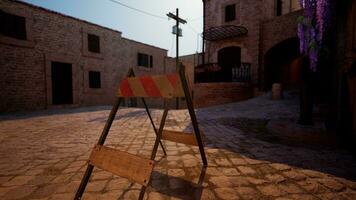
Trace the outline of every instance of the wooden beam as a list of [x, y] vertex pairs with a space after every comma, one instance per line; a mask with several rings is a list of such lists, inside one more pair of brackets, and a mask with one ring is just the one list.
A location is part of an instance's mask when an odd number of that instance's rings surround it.
[[178, 16], [173, 14], [173, 12], [172, 14], [171, 12], [167, 14], [168, 17], [178, 21], [179, 23], [186, 24], [187, 22], [187, 21], [183, 19], [178, 17]]
[[198, 146], [198, 144], [196, 140], [196, 137], [194, 133], [188, 133], [175, 131], [167, 130], [163, 130], [162, 137], [163, 140], [174, 141], [172, 142], [182, 143], [184, 144]]
[[96, 145], [93, 150], [90, 157], [89, 163], [92, 165], [114, 174], [128, 179], [133, 182], [138, 183], [144, 186], [148, 185], [153, 168], [154, 164], [154, 161], [149, 159], [144, 158], [131, 154], [114, 149], [110, 148], [104, 146]]

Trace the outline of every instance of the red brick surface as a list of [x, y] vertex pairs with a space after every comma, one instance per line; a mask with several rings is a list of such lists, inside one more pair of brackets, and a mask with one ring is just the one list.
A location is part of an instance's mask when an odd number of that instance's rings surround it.
[[222, 104], [235, 102], [238, 101], [245, 100], [252, 97], [252, 88], [249, 84], [243, 83], [200, 83], [194, 85], [194, 103], [196, 107], [205, 107]]

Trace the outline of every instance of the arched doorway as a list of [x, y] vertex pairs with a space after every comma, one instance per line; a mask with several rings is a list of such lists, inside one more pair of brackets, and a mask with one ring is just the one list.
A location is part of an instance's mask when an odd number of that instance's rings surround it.
[[299, 41], [297, 37], [291, 38], [283, 41], [277, 44], [269, 50], [267, 52], [265, 55], [264, 65], [265, 67], [264, 80], [265, 78], [264, 84], [265, 90], [270, 90], [273, 83], [282, 83], [284, 88], [293, 88], [297, 87], [299, 82], [300, 76], [300, 67], [301, 63], [299, 49]]
[[233, 47], [227, 47], [219, 50], [218, 53], [218, 63], [221, 68], [221, 70], [218, 76], [219, 76], [219, 82], [231, 82], [232, 80], [232, 72], [233, 68], [240, 67], [241, 63], [241, 48], [236, 46], [231, 46]]

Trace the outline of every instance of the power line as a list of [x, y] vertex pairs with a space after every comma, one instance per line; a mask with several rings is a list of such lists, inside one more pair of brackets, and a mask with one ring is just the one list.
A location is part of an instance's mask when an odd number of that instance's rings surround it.
[[154, 14], [148, 12], [134, 7], [127, 5], [116, 0], [108, 0], [110, 1], [117, 4], [125, 7], [135, 11], [139, 12], [143, 14], [149, 15], [149, 16], [164, 20], [168, 20], [166, 19], [168, 18], [164, 17]]
[[202, 34], [194, 29], [196, 28], [194, 28], [190, 25], [188, 23], [185, 25], [187, 25], [189, 29], [190, 29], [197, 34]]
[[190, 22], [198, 20], [204, 17], [202, 16], [199, 17], [191, 19], [186, 20], [189, 21], [190, 21]]
[[[169, 20], [165, 17], [162, 17], [162, 16], [151, 13], [134, 7], [128, 5], [121, 2], [117, 0], [107, 0], [111, 2], [127, 8], [146, 15], [162, 20]], [[187, 27], [197, 34], [197, 48], [199, 48], [199, 35], [201, 38], [201, 33], [200, 33], [197, 31], [191, 26], [187, 23], [185, 24], [189, 26]], [[196, 18], [190, 19], [186, 20], [191, 22], [198, 20], [202, 18], [204, 16], [201, 16]], [[173, 42], [174, 36], [173, 34], [172, 40], [171, 49], [170, 49], [173, 54]]]
[[[111, 2], [122, 6], [130, 9], [141, 13], [153, 17], [163, 20], [167, 20], [167, 18], [162, 16], [151, 13], [134, 7], [128, 5], [118, 1], [119, 0], [109, 0], [107, 1], [111, 1]], [[204, 16], [201, 16], [193, 19], [189, 19], [186, 21], [192, 21], [190, 22], [198, 20]]]

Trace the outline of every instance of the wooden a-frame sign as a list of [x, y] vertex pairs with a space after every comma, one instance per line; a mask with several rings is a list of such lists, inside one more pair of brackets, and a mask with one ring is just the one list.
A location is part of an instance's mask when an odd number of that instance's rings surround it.
[[[142, 188], [140, 194], [139, 199], [143, 199], [146, 189], [149, 184], [158, 147], [160, 145], [165, 156], [166, 152], [161, 140], [168, 140], [189, 145], [195, 145], [199, 147], [203, 165], [207, 167], [207, 161], [202, 140], [201, 133], [199, 129], [188, 82], [185, 75], [185, 70], [182, 64], [178, 73], [170, 75], [147, 76], [135, 77], [133, 70], [130, 69], [126, 78], [121, 81], [116, 101], [111, 111], [101, 135], [90, 156], [87, 168], [74, 198], [76, 200], [80, 200], [92, 173], [94, 166], [110, 172], [116, 175], [126, 178], [135, 183], [141, 184]], [[150, 159], [128, 153], [111, 148], [103, 146], [110, 129], [123, 98], [141, 98], [150, 121], [156, 135], [156, 139], [153, 148]], [[161, 121], [158, 130], [153, 121], [149, 110], [145, 101], [144, 97], [159, 97], [167, 100], [179, 97], [184, 97], [186, 101], [188, 110], [190, 115], [194, 131], [194, 133], [186, 133], [174, 131], [164, 130], [165, 123], [168, 113], [168, 107], [166, 103]]]

